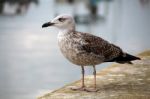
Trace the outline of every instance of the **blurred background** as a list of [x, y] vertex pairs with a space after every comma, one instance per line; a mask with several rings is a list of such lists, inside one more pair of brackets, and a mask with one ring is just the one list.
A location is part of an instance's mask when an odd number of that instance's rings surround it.
[[[41, 94], [54, 90], [79, 79], [80, 79], [80, 68], [72, 64], [65, 59], [62, 55], [57, 45], [57, 38], [58, 30], [54, 28], [50, 28], [44, 29], [41, 28], [42, 24], [49, 21], [57, 15], [64, 13], [67, 13], [73, 15], [76, 21], [77, 29], [79, 31], [91, 33], [95, 35], [100, 36], [105, 39], [119, 46], [124, 50], [132, 54], [136, 54], [142, 51], [150, 49], [150, 0], [0, 0], [0, 99], [34, 99]], [[98, 71], [99, 70], [108, 66], [108, 63], [97, 66]], [[91, 67], [87, 67], [86, 74], [92, 74]]]

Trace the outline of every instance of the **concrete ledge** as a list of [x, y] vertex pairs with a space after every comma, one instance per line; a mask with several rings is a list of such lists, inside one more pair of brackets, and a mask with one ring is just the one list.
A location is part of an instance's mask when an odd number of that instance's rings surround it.
[[[99, 91], [97, 92], [90, 92], [78, 91], [74, 91], [70, 90], [70, 87], [76, 86], [80, 86], [81, 82], [81, 80], [75, 82], [71, 84], [64, 86], [64, 87], [52, 92], [46, 94], [42, 96], [38, 97], [38, 99], [150, 99], [150, 51], [147, 51], [140, 54], [139, 54], [142, 59], [143, 60], [138, 61], [134, 61], [134, 63], [133, 65], [125, 64], [114, 64], [111, 66], [97, 73], [97, 86], [99, 89]], [[90, 76], [86, 76], [85, 83], [86, 83], [87, 87], [93, 87], [93, 77], [91, 74]]]

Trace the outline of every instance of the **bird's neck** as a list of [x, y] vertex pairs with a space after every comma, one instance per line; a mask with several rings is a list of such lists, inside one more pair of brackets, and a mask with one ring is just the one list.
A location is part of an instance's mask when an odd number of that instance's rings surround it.
[[72, 35], [75, 30], [75, 28], [70, 28], [68, 29], [63, 29], [59, 30], [58, 37], [57, 35], [58, 42], [61, 42], [67, 38], [71, 36], [69, 35]]
[[68, 34], [73, 33], [71, 32], [75, 31], [75, 26], [73, 27], [68, 28], [64, 29], [60, 29], [59, 32], [59, 34], [65, 35]]

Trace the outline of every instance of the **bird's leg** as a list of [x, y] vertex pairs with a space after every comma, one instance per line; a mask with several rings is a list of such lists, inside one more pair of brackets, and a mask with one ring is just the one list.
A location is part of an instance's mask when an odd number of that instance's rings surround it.
[[77, 88], [70, 88], [73, 90], [78, 90], [82, 91], [87, 90], [85, 88], [84, 79], [84, 75], [85, 71], [84, 70], [84, 66], [81, 66], [82, 72], [82, 83], [81, 87]]
[[84, 66], [81, 66], [82, 70], [82, 86], [80, 87], [84, 88], [85, 86], [84, 81], [84, 77], [85, 71], [84, 70]]
[[81, 87], [75, 88], [70, 88], [73, 90], [85, 91], [90, 92], [97, 92], [98, 91], [96, 87], [96, 69], [94, 64], [93, 67], [94, 73], [93, 71], [94, 79], [94, 89], [89, 89], [85, 88], [84, 79], [84, 66], [81, 66], [82, 70], [82, 83]]
[[93, 69], [94, 81], [94, 89], [87, 89], [84, 91], [91, 92], [97, 92], [98, 90], [96, 87], [96, 70], [95, 65], [93, 65]]
[[94, 88], [96, 91], [96, 69], [94, 64], [93, 67], [94, 72], [93, 70], [94, 80]]

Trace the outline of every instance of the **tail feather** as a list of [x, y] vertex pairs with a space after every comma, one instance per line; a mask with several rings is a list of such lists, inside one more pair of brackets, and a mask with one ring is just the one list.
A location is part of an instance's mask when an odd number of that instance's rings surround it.
[[125, 55], [121, 55], [111, 60], [105, 62], [112, 62], [123, 63], [127, 63], [132, 64], [132, 62], [130, 61], [137, 60], [141, 60], [139, 57], [131, 55], [127, 53]]
[[121, 60], [124, 61], [131, 61], [136, 60], [140, 60], [140, 58], [136, 56], [131, 55], [127, 53], [123, 56], [122, 56]]

